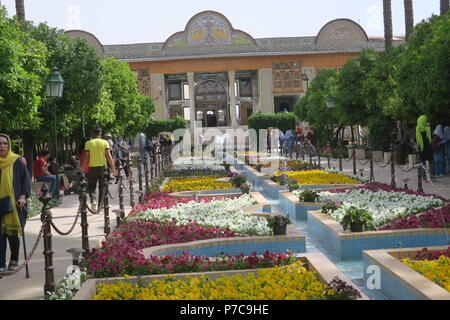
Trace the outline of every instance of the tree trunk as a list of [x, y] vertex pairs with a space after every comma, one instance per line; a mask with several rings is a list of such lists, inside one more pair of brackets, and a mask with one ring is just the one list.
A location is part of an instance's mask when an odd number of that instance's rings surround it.
[[406, 40], [408, 40], [413, 30], [414, 26], [413, 4], [413, 1], [411, 0], [404, 0], [405, 18], [405, 24], [406, 36]]
[[33, 176], [33, 163], [35, 158], [34, 157], [34, 144], [35, 142], [33, 133], [29, 131], [25, 131], [23, 134], [23, 138], [24, 158], [26, 159], [27, 165], [28, 170], [31, 177]]
[[383, 0], [383, 4], [384, 24], [385, 44], [385, 50], [387, 50], [392, 47], [393, 41], [393, 34], [392, 17], [392, 13], [391, 0]]
[[440, 7], [441, 15], [444, 15], [450, 8], [450, 0], [441, 0], [440, 3]]
[[20, 20], [25, 20], [25, 9], [24, 0], [15, 0], [16, 10], [16, 14]]

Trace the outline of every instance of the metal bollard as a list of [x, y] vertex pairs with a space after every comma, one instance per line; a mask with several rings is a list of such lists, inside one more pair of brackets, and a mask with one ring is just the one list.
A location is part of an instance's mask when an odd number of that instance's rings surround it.
[[[148, 163], [149, 157], [146, 155], [144, 159], [144, 163], [145, 179], [145, 185], [147, 191], [149, 188], [149, 170]], [[151, 166], [151, 163], [150, 164]]]
[[116, 227], [119, 227], [122, 223], [124, 219], [125, 216], [124, 211], [125, 210], [120, 209], [116, 209], [112, 211], [116, 214]]
[[84, 257], [88, 254], [90, 250], [89, 243], [88, 228], [87, 211], [87, 193], [88, 183], [84, 175], [83, 176], [83, 177], [80, 184], [81, 190], [79, 198], [80, 199], [81, 207], [81, 211], [80, 213], [81, 217], [82, 243], [83, 255]]
[[49, 193], [49, 189], [47, 183], [43, 183], [41, 190], [42, 195], [39, 199], [43, 204], [41, 215], [41, 220], [44, 224], [44, 233], [43, 237], [44, 241], [44, 251], [43, 251], [45, 262], [45, 273], [44, 296], [55, 292], [55, 286], [54, 271], [53, 262], [52, 239], [51, 226], [52, 218], [52, 214], [50, 210], [49, 202], [52, 198]]
[[404, 184], [404, 188], [407, 189], [408, 189], [408, 181], [411, 179], [407, 178], [406, 178], [402, 179], [402, 180]]
[[132, 163], [130, 159], [129, 159], [128, 163], [129, 181], [130, 202], [130, 206], [133, 208], [135, 206], [134, 189], [134, 184], [132, 168]]
[[108, 187], [109, 183], [106, 178], [103, 181], [104, 193], [103, 198], [104, 196], [104, 232], [106, 236], [108, 236], [111, 230], [110, 224], [109, 209], [110, 209], [109, 204], [109, 194]]
[[395, 188], [396, 187], [395, 174], [395, 147], [391, 153], [391, 157], [390, 159], [391, 165], [391, 186]]
[[138, 179], [139, 189], [140, 195], [138, 199], [139, 203], [143, 202], [142, 201], [143, 184], [142, 169], [142, 161], [140, 155], [138, 157]]
[[375, 181], [374, 176], [373, 154], [373, 151], [371, 151], [370, 154], [370, 181], [373, 182]]
[[356, 158], [356, 148], [353, 144], [352, 148], [353, 168], [353, 173], [356, 177], [357, 173]]
[[424, 191], [423, 188], [422, 171], [422, 167], [420, 166], [418, 166], [418, 190], [419, 192], [423, 192]]

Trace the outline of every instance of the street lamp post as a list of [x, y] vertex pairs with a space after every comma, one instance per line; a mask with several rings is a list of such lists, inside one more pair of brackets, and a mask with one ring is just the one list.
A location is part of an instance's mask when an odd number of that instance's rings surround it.
[[306, 81], [307, 85], [307, 90], [309, 86], [309, 78], [307, 74], [305, 73], [303, 73], [302, 76], [302, 80], [305, 81]]
[[[46, 96], [50, 98], [61, 98], [63, 93], [64, 81], [61, 75], [55, 66], [46, 81]], [[53, 105], [54, 131], [54, 139], [56, 167], [57, 197], [59, 199], [59, 179], [58, 156], [57, 133], [57, 124], [56, 107], [56, 103], [54, 100]]]

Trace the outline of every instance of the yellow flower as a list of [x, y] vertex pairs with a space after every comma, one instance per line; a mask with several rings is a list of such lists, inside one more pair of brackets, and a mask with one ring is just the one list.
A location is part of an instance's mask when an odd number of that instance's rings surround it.
[[163, 186], [163, 191], [170, 192], [188, 191], [207, 190], [223, 189], [234, 188], [231, 182], [217, 182], [216, 180], [224, 176], [206, 176], [199, 178], [172, 178], [169, 183]]
[[450, 292], [450, 258], [442, 255], [436, 260], [430, 261], [426, 260], [420, 261], [413, 261], [407, 258], [402, 260], [402, 262], [414, 270], [420, 273], [425, 277]]
[[350, 178], [346, 175], [333, 173], [320, 170], [308, 170], [306, 171], [295, 171], [277, 172], [275, 176], [279, 176], [284, 174], [288, 176], [289, 178], [297, 180], [300, 185], [325, 184], [356, 184], [360, 182]]

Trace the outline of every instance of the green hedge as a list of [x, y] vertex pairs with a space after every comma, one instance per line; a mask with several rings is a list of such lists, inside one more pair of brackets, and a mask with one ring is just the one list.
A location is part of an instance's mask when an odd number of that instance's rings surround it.
[[254, 129], [257, 131], [260, 129], [266, 129], [270, 127], [277, 128], [284, 132], [290, 129], [295, 130], [296, 124], [296, 118], [294, 113], [281, 112], [283, 113], [271, 114], [259, 113], [252, 115], [248, 120], [248, 124], [249, 128]]
[[150, 138], [157, 135], [162, 132], [172, 132], [178, 129], [186, 128], [187, 122], [184, 118], [180, 117], [176, 117], [175, 119], [167, 120], [150, 120], [145, 131], [146, 137]]

